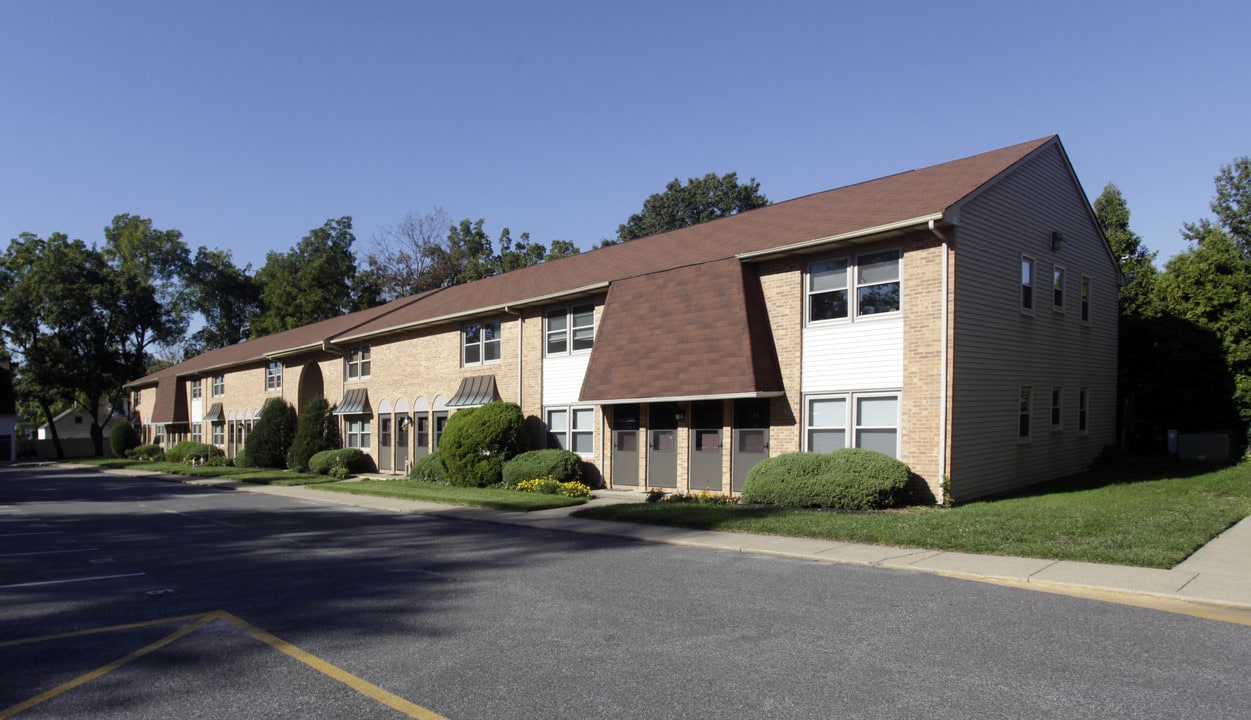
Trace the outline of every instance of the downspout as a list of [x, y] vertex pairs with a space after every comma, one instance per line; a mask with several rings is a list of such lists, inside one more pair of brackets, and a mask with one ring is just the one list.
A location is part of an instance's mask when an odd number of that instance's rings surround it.
[[942, 241], [941, 302], [940, 353], [940, 398], [938, 472], [940, 483], [940, 487], [938, 500], [940, 504], [947, 500], [943, 496], [946, 486], [947, 467], [946, 463], [948, 432], [948, 333], [949, 309], [949, 237], [937, 228], [935, 220], [930, 220], [928, 224], [929, 230]]

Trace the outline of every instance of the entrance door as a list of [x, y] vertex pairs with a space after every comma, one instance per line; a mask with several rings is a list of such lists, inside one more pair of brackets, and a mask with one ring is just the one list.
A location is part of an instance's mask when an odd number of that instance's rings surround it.
[[448, 411], [438, 411], [434, 413], [434, 431], [433, 448], [436, 452], [439, 447], [440, 441], [447, 424], [448, 418]]
[[414, 452], [414, 462], [424, 457], [430, 453], [430, 429], [429, 416], [427, 413], [423, 412], [414, 416], [415, 433]]
[[411, 426], [408, 418], [405, 414], [397, 418], [395, 437], [396, 442], [395, 463], [395, 467], [397, 471], [406, 473], [408, 471], [409, 451], [409, 435], [411, 430]]
[[676, 442], [678, 422], [677, 418], [678, 406], [674, 403], [658, 403], [651, 406], [649, 417], [649, 433], [648, 472], [647, 483], [649, 487], [670, 488], [677, 488], [677, 461]]
[[769, 456], [769, 399], [765, 398], [735, 400], [734, 408], [733, 449], [731, 458], [732, 470], [731, 491], [735, 493], [742, 492], [747, 475], [754, 466]]
[[639, 408], [638, 404], [616, 405], [612, 408], [613, 428], [611, 468], [612, 473], [611, 480], [612, 486], [639, 486], [639, 449], [638, 444]]
[[723, 417], [722, 400], [692, 402], [691, 410], [689, 487], [693, 490], [707, 490], [719, 492], [723, 490], [722, 469], [722, 429]]
[[392, 458], [394, 453], [392, 427], [393, 427], [392, 416], [386, 415], [379, 418], [379, 446], [378, 467], [380, 472], [389, 472], [393, 466]]

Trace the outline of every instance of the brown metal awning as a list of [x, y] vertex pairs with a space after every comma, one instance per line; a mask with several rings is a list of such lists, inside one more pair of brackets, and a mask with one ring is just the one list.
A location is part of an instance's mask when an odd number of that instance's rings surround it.
[[495, 379], [494, 375], [483, 375], [463, 378], [460, 385], [454, 396], [445, 404], [449, 407], [466, 407], [483, 405], [497, 399]]
[[204, 416], [203, 420], [214, 422], [222, 421], [224, 417], [223, 403], [213, 403], [210, 407], [208, 411]]
[[334, 415], [348, 415], [371, 414], [366, 388], [355, 388], [347, 391], [343, 399], [338, 405], [334, 411]]

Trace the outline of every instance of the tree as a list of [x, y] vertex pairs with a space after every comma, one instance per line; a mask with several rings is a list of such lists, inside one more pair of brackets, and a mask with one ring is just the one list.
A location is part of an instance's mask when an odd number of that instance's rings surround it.
[[174, 345], [181, 342], [187, 330], [189, 309], [185, 280], [190, 265], [189, 252], [178, 230], [160, 230], [154, 227], [151, 219], [129, 214], [114, 216], [112, 224], [104, 229], [105, 243], [100, 253], [112, 269], [113, 293], [118, 311], [126, 314], [133, 322], [127, 323], [121, 349], [126, 356], [125, 361], [136, 368], [146, 366], [149, 348], [155, 345]]
[[[736, 173], [730, 172], [721, 177], [712, 172], [702, 178], [689, 178], [685, 186], [676, 178], [668, 183], [663, 193], [653, 194], [645, 200], [641, 211], [630, 216], [627, 222], [618, 227], [616, 242], [622, 242], [690, 226], [768, 205], [770, 201], [760, 191], [759, 183], [753, 177], [748, 183], [739, 184]], [[602, 244], [616, 244], [605, 239]]]
[[262, 408], [260, 416], [252, 430], [245, 440], [244, 457], [240, 465], [273, 468], [285, 468], [288, 454], [297, 430], [297, 414], [295, 408], [288, 402], [280, 398], [271, 398]]
[[256, 272], [255, 281], [261, 288], [262, 310], [250, 327], [251, 337], [260, 337], [335, 317], [359, 308], [361, 304], [353, 294], [353, 285], [357, 271], [352, 245], [355, 241], [351, 217], [346, 216], [335, 220], [327, 220], [322, 227], [312, 230], [288, 253], [269, 252], [265, 265]]
[[186, 346], [187, 357], [244, 341], [249, 337], [251, 324], [261, 309], [261, 289], [250, 274], [251, 264], [241, 269], [234, 264], [230, 251], [213, 250], [200, 246], [187, 271], [188, 300], [190, 308], [203, 318], [203, 326], [191, 335]]
[[309, 468], [309, 461], [312, 456], [320, 452], [339, 448], [341, 440], [337, 421], [327, 400], [323, 397], [318, 396], [309, 401], [299, 415], [296, 433], [287, 455], [287, 467], [294, 470], [305, 471]]
[[431, 284], [431, 276], [434, 265], [438, 259], [451, 222], [443, 208], [436, 207], [422, 216], [410, 212], [396, 225], [382, 228], [374, 234], [368, 253], [368, 266], [374, 273], [381, 297], [388, 301], [438, 287]]
[[1211, 204], [1211, 208], [1221, 225], [1239, 246], [1244, 255], [1251, 256], [1251, 159], [1244, 155], [1229, 165], [1223, 166], [1215, 179], [1216, 195]]
[[1125, 281], [1119, 292], [1121, 316], [1139, 317], [1151, 315], [1154, 311], [1154, 286], [1159, 274], [1154, 265], [1156, 253], [1147, 251], [1141, 239], [1130, 227], [1130, 211], [1126, 201], [1118, 187], [1113, 183], [1109, 182], [1094, 203], [1096, 218], [1108, 241]]

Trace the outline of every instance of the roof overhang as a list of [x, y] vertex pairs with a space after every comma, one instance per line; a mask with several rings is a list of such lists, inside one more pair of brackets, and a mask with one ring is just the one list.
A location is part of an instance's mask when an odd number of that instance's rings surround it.
[[636, 398], [619, 398], [580, 400], [579, 404], [608, 405], [641, 404], [669, 402], [689, 402], [711, 400], [724, 400], [766, 398], [783, 396], [785, 391], [763, 391], [722, 394]]
[[789, 255], [800, 254], [816, 251], [830, 244], [864, 238], [895, 235], [912, 230], [928, 228], [930, 222], [944, 220], [954, 223], [953, 219], [947, 217], [947, 213], [939, 212], [882, 225], [772, 248], [744, 253], [735, 256], [740, 260], [758, 260]]

